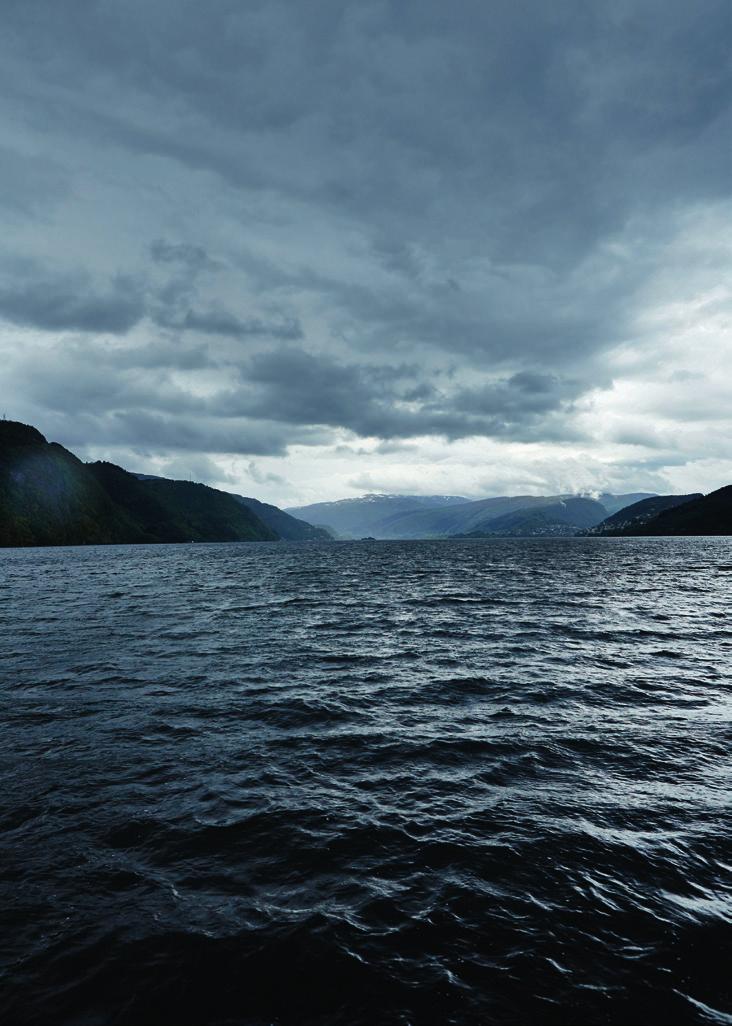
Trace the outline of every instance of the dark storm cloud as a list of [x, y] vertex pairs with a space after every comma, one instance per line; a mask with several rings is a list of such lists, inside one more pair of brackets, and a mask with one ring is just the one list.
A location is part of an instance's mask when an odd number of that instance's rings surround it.
[[[732, 6], [725, 0], [617, 0], [613, 3], [408, 0], [217, 2], [207, 5], [169, 0], [130, 0], [122, 6], [91, 0], [10, 0], [4, 5], [0, 105], [12, 133], [2, 203], [15, 223], [47, 206], [63, 212], [63, 229], [79, 235], [72, 268], [63, 232], [19, 231], [7, 240], [27, 262], [0, 279], [0, 317], [42, 331], [123, 335], [136, 328], [152, 336], [89, 369], [92, 353], [53, 359], [36, 401], [58, 411], [53, 382], [82, 408], [115, 407], [104, 429], [141, 444], [209, 446], [212, 451], [245, 451], [215, 416], [247, 419], [247, 444], [262, 446], [251, 426], [261, 421], [275, 446], [322, 437], [321, 426], [390, 439], [436, 433], [452, 439], [474, 434], [528, 440], [575, 437], [569, 416], [580, 397], [611, 382], [605, 354], [630, 338], [644, 285], [657, 266], [679, 214], [729, 197]], [[125, 203], [108, 217], [119, 233], [101, 234], [94, 221], [108, 189]], [[197, 391], [175, 375], [218, 370], [231, 376]], [[167, 425], [188, 417], [177, 436]], [[103, 377], [114, 358], [120, 375]]]
[[[47, 435], [81, 451], [90, 442], [97, 447], [124, 446], [137, 453], [189, 450], [204, 452], [274, 456], [284, 454], [291, 439], [291, 427], [273, 416], [251, 412], [249, 402], [235, 389], [224, 389], [203, 395], [190, 390], [172, 378], [168, 368], [174, 359], [178, 368], [194, 371], [209, 367], [204, 348], [183, 349], [168, 341], [152, 349], [117, 344], [92, 346], [88, 341], [69, 340], [50, 359], [38, 350], [22, 350], [8, 378], [8, 395], [21, 395], [25, 404], [44, 411], [38, 423]], [[321, 428], [303, 424], [299, 429], [304, 444], [317, 444], [328, 439]]]
[[[123, 447], [141, 455], [154, 456], [162, 452], [190, 451], [263, 456], [282, 456], [285, 452], [290, 440], [286, 430], [280, 425], [264, 422], [253, 422], [245, 419], [193, 417], [179, 412], [149, 414], [145, 411], [121, 411], [114, 414], [87, 415], [71, 423], [58, 417], [49, 419], [45, 426], [47, 432], [75, 450], [83, 451], [91, 438], [95, 447]], [[323, 439], [315, 432], [306, 432], [304, 436], [305, 444], [314, 444]]]
[[206, 311], [188, 310], [182, 322], [181, 328], [213, 335], [220, 335], [235, 338], [245, 338], [251, 336], [269, 337], [284, 340], [295, 340], [303, 337], [302, 328], [295, 318], [278, 322], [267, 322], [259, 318], [243, 319], [225, 310], [215, 309]]
[[561, 380], [554, 375], [528, 371], [518, 373], [506, 379], [477, 388], [459, 390], [453, 401], [464, 412], [477, 414], [488, 413], [512, 420], [520, 421], [529, 415], [542, 414], [559, 409], [562, 405], [584, 391], [583, 384], [576, 381]]
[[199, 452], [207, 452], [274, 456], [283, 454], [289, 441], [287, 433], [280, 425], [264, 422], [254, 422], [244, 419], [199, 416], [193, 416], [177, 409], [167, 413], [150, 414], [144, 411], [120, 411], [110, 417], [102, 414], [95, 420], [95, 444], [109, 444], [124, 445], [141, 452], [192, 450]]
[[199, 277], [206, 272], [210, 274], [225, 269], [221, 262], [216, 260], [202, 247], [157, 238], [149, 248], [154, 262], [172, 269], [173, 274], [157, 287], [151, 299], [151, 317], [162, 328], [171, 328], [180, 332], [191, 331], [207, 335], [235, 339], [268, 338], [284, 341], [300, 340], [304, 335], [298, 319], [284, 313], [275, 319], [256, 316], [240, 316], [219, 304], [202, 309], [186, 305], [195, 301], [200, 290]]
[[31, 261], [20, 261], [13, 265], [0, 269], [0, 317], [14, 324], [50, 331], [74, 331], [120, 334], [126, 333], [142, 319], [145, 307], [145, 293], [138, 280], [120, 275], [107, 282], [97, 285], [86, 272], [59, 273], [42, 267]]
[[181, 265], [190, 269], [195, 273], [207, 269], [215, 270], [218, 266], [217, 262], [212, 259], [203, 247], [184, 243], [174, 243], [162, 238], [153, 240], [150, 246], [150, 252], [154, 261], [163, 264]]
[[[523, 372], [480, 389], [454, 389], [443, 392], [410, 387], [419, 368], [408, 365], [346, 365], [332, 359], [293, 349], [284, 349], [254, 356], [243, 371], [245, 389], [230, 394], [231, 403], [255, 417], [269, 416], [283, 422], [345, 427], [357, 434], [388, 439], [433, 434], [453, 439], [485, 434], [530, 441], [537, 437], [537, 417], [556, 411], [582, 391], [582, 383], [562, 381], [551, 375]], [[576, 431], [568, 426], [563, 436], [574, 437]], [[553, 438], [563, 435], [556, 427], [551, 428]]]
[[[399, 224], [421, 222], [419, 235], [439, 235], [448, 223], [493, 230], [480, 247], [504, 256], [571, 260], [611, 224], [618, 226], [637, 203], [679, 190], [727, 192], [724, 142], [706, 133], [729, 117], [730, 75], [728, 52], [732, 14], [725, 0], [708, 0], [692, 6], [678, 0], [607, 4], [484, 3], [473, 0], [448, 8], [438, 0], [401, 3], [216, 3], [210, 8], [164, 0], [113, 7], [95, 2], [27, 0], [11, 6], [7, 39], [33, 63], [41, 81], [13, 78], [13, 85], [49, 108], [46, 86], [62, 77], [74, 101], [53, 105], [54, 114], [113, 145], [144, 152], [157, 152], [220, 174], [230, 181], [315, 196], [358, 214], [373, 214], [382, 233], [379, 251], [398, 252]], [[666, 169], [658, 181], [637, 181], [639, 170], [653, 166]], [[151, 118], [142, 98], [155, 98], [161, 117]], [[94, 98], [81, 93], [91, 81], [99, 88]], [[689, 146], [697, 147], [693, 180]], [[678, 159], [666, 166], [670, 148]]]

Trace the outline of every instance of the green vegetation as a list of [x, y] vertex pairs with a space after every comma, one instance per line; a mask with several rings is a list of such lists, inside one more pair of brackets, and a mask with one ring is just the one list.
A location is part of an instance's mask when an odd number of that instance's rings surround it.
[[[573, 535], [578, 528], [586, 528], [598, 523], [617, 510], [646, 497], [649, 493], [633, 493], [622, 495], [603, 493], [597, 499], [581, 495], [534, 496], [530, 495], [497, 496], [471, 501], [456, 496], [368, 495], [358, 498], [315, 504], [288, 510], [311, 523], [331, 529], [343, 538], [369, 536], [380, 538], [430, 538], [503, 534], [514, 536]], [[533, 517], [532, 512], [540, 509], [542, 513]]]
[[332, 536], [327, 530], [321, 527], [312, 525], [289, 514], [275, 506], [250, 497], [235, 495], [235, 499], [248, 508], [263, 522], [273, 529], [283, 540], [298, 541], [329, 541]]
[[103, 544], [142, 542], [221, 541], [250, 541], [277, 540], [278, 534], [230, 494], [200, 484], [160, 479], [143, 480], [110, 463], [85, 464], [57, 443], [49, 443], [35, 428], [12, 421], [0, 421], [0, 546]]
[[732, 535], [732, 484], [666, 510], [642, 525], [624, 530], [623, 534], [662, 535]]
[[517, 510], [489, 520], [470, 533], [469, 537], [501, 536], [506, 537], [558, 537], [576, 535], [578, 527], [585, 527], [597, 523], [598, 517], [603, 517], [606, 511], [604, 506], [596, 500], [581, 497], [565, 499], [542, 507]]
[[104, 490], [81, 461], [61, 446], [48, 443], [42, 435], [33, 428], [13, 422], [2, 421], [0, 425], [0, 545], [32, 545], [96, 543], [143, 540], [138, 527]]
[[645, 533], [645, 528], [662, 513], [673, 508], [703, 497], [700, 493], [684, 495], [654, 496], [626, 506], [605, 519], [600, 523], [582, 532], [588, 535], [607, 536], [614, 536], [638, 533]]

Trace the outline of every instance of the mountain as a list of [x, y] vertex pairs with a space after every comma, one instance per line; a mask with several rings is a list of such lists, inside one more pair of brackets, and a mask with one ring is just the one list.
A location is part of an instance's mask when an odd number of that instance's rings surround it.
[[326, 541], [331, 540], [331, 535], [325, 528], [313, 525], [289, 514], [276, 506], [264, 503], [254, 498], [237, 495], [232, 495], [236, 500], [248, 508], [264, 523], [274, 530], [281, 539], [295, 541]]
[[12, 421], [0, 421], [0, 545], [7, 546], [118, 542], [144, 540], [142, 528], [116, 503], [77, 457], [56, 443], [48, 443], [43, 435], [32, 427]]
[[496, 497], [450, 505], [439, 509], [410, 511], [386, 519], [375, 525], [381, 537], [406, 538], [440, 537], [469, 534], [475, 531], [484, 529], [486, 523], [495, 517], [557, 501], [558, 497], [550, 498], [524, 495]]
[[383, 521], [406, 512], [436, 508], [468, 501], [458, 496], [430, 496], [369, 494], [361, 497], [287, 508], [286, 512], [314, 525], [335, 531], [338, 536], [346, 538], [359, 538], [365, 535], [384, 537], [392, 536], [378, 532], [374, 528]]
[[277, 540], [278, 534], [232, 496], [201, 484], [157, 479], [142, 480], [112, 463], [85, 464], [58, 443], [50, 443], [35, 428], [12, 421], [0, 421], [0, 546], [98, 544], [142, 542]]
[[632, 524], [621, 532], [627, 535], [732, 535], [732, 484], [710, 493], [664, 510], [654, 517], [640, 524]]
[[700, 493], [685, 495], [678, 495], [656, 496], [636, 502], [621, 509], [595, 526], [591, 527], [583, 533], [595, 536], [610, 536], [631, 533], [641, 529], [660, 514], [668, 510], [703, 497]]
[[514, 537], [534, 537], [575, 536], [578, 528], [586, 528], [595, 524], [606, 515], [606, 508], [599, 501], [583, 497], [570, 497], [554, 503], [520, 509], [487, 520], [468, 536], [473, 537], [487, 537], [491, 536]]
[[[369, 535], [384, 539], [414, 539], [498, 533], [487, 525], [496, 518], [520, 512], [522, 517], [499, 524], [499, 530], [515, 534], [574, 534], [578, 528], [591, 526], [606, 518], [610, 512], [648, 494], [613, 495], [605, 492], [599, 500], [583, 496], [558, 495], [550, 496], [501, 496], [472, 501], [450, 496], [368, 496], [328, 503], [321, 503], [292, 510], [304, 519], [334, 529], [343, 536], [354, 537]], [[549, 514], [534, 521], [528, 516], [529, 511], [551, 506], [555, 509]], [[568, 507], [560, 504], [570, 502], [577, 503]]]
[[159, 541], [244, 541], [277, 540], [277, 534], [230, 494], [198, 483], [149, 477], [143, 479], [113, 464], [99, 462], [86, 465], [110, 496], [143, 527], [150, 540]]
[[[258, 519], [272, 529], [280, 539], [295, 541], [316, 541], [331, 540], [332, 536], [326, 529], [314, 526], [302, 520], [297, 519], [278, 507], [260, 501], [255, 498], [227, 492], [239, 503], [253, 512]], [[137, 473], [133, 475], [140, 481], [165, 481], [169, 479], [156, 475]]]
[[631, 505], [643, 500], [656, 497], [656, 493], [640, 492], [622, 494], [602, 493], [596, 496], [597, 500], [604, 506], [610, 516], [611, 515]]

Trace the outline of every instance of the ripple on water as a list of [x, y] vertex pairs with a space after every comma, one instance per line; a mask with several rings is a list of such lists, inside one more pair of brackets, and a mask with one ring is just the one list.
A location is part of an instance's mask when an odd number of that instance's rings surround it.
[[3, 788], [0, 794], [0, 870], [4, 915], [0, 1011], [7, 1022], [68, 1024], [471, 1023], [732, 1023], [728, 963], [732, 894], [730, 796], [730, 541], [719, 538], [122, 547], [1, 551], [0, 635]]

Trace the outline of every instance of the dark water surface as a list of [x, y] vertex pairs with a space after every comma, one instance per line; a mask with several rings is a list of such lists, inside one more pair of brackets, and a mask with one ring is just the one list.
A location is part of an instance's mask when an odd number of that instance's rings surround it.
[[0, 551], [2, 981], [0, 1011], [6, 1023], [151, 1024], [732, 1023], [732, 832], [730, 772], [732, 693], [732, 542], [727, 539], [574, 539], [534, 541], [215, 545], [12, 550]]

